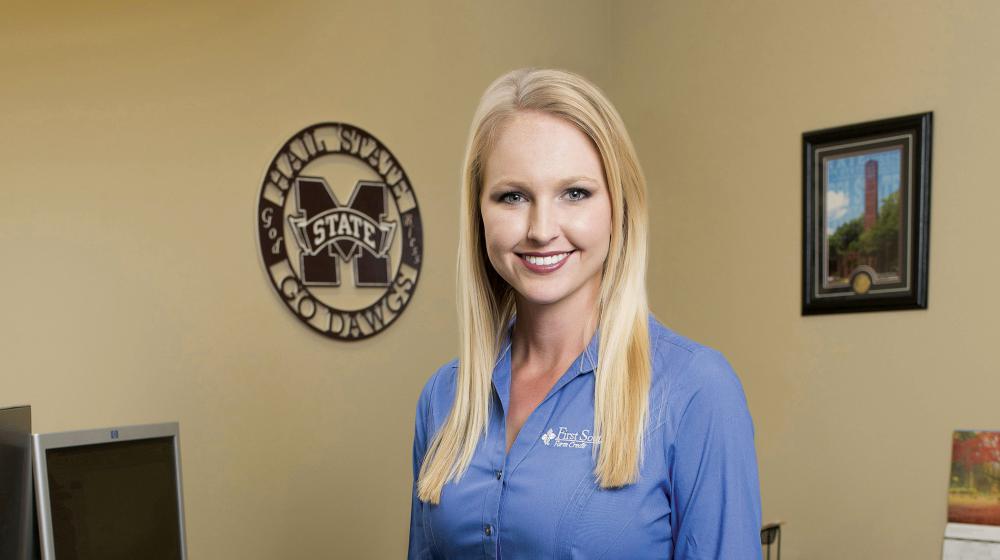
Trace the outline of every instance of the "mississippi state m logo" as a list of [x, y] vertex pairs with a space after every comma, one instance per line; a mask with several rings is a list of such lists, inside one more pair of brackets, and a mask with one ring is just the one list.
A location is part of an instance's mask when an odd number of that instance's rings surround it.
[[299, 214], [287, 218], [300, 250], [300, 265], [303, 285], [340, 286], [339, 262], [354, 262], [354, 281], [357, 286], [385, 287], [389, 285], [390, 267], [389, 246], [396, 228], [396, 222], [381, 222], [387, 215], [387, 186], [383, 183], [364, 181], [358, 182], [347, 205], [341, 206], [323, 178], [311, 177], [298, 177], [295, 184]]
[[354, 126], [340, 123], [325, 123], [304, 129], [287, 141], [269, 166], [259, 194], [257, 219], [259, 246], [263, 264], [278, 295], [299, 319], [318, 332], [335, 339], [356, 340], [375, 335], [400, 316], [415, 290], [422, 258], [422, 229], [416, 199], [406, 174], [389, 150], [370, 134]]

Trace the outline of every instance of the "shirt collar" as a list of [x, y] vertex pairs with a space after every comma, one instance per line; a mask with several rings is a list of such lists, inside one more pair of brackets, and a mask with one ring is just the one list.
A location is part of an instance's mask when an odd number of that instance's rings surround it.
[[577, 360], [577, 371], [580, 373], [587, 373], [595, 371], [598, 363], [600, 335], [600, 330], [596, 329], [589, 343]]

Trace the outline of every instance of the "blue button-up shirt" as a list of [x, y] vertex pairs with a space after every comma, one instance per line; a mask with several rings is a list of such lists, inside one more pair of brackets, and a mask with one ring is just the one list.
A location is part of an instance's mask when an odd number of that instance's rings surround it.
[[[409, 558], [508, 559], [568, 558], [649, 559], [760, 559], [760, 500], [753, 427], [740, 381], [721, 353], [677, 335], [649, 316], [652, 363], [649, 421], [645, 434], [644, 458], [637, 483], [618, 489], [600, 489], [594, 476], [593, 437], [595, 370], [598, 354], [598, 333], [526, 420], [507, 454], [506, 449], [506, 412], [509, 408], [511, 373], [510, 328], [493, 373], [493, 395], [488, 430], [478, 443], [471, 465], [459, 482], [445, 484], [439, 506], [418, 501], [414, 483], [409, 542]], [[446, 419], [452, 405], [458, 360], [446, 364], [429, 379], [419, 398], [415, 426], [413, 470], [415, 479], [431, 437]]]

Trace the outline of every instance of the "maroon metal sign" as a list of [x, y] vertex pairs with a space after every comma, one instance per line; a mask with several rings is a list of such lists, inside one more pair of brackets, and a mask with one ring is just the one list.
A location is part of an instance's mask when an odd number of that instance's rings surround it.
[[342, 123], [322, 123], [305, 128], [288, 140], [274, 157], [264, 177], [258, 199], [257, 224], [260, 255], [271, 284], [286, 306], [308, 327], [330, 338], [352, 341], [374, 336], [394, 322], [402, 313], [415, 291], [422, 260], [422, 228], [417, 200], [405, 171], [390, 151], [372, 135], [355, 126]]

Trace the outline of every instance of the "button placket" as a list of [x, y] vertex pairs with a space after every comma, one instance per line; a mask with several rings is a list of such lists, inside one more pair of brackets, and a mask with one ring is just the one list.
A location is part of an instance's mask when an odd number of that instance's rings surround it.
[[[493, 560], [498, 557], [499, 529], [503, 488], [503, 484], [489, 485], [485, 498], [485, 508], [480, 534], [484, 544], [483, 558]], [[494, 385], [494, 394], [495, 398], [492, 405], [490, 424], [487, 435], [491, 458], [490, 461], [492, 468], [481, 474], [486, 477], [492, 476], [496, 479], [498, 472], [503, 473], [506, 449], [505, 442], [505, 417], [502, 398], [500, 396], [498, 388]]]

